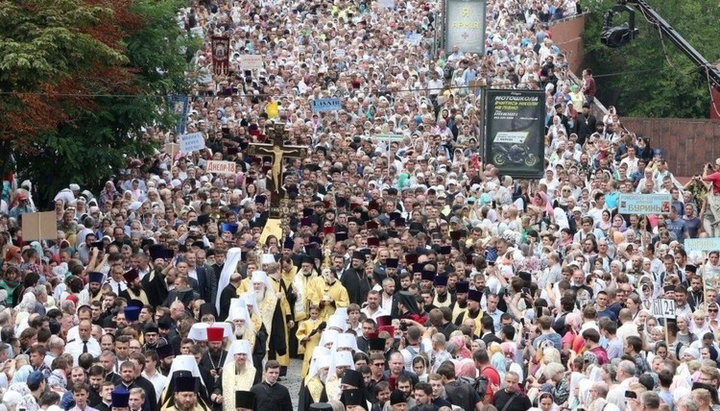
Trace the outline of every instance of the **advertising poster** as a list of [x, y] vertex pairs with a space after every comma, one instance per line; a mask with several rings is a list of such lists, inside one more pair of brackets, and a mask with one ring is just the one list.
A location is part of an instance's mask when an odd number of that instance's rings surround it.
[[481, 56], [484, 55], [486, 10], [486, 0], [445, 0], [446, 13], [445, 26], [444, 30], [445, 50], [448, 55], [452, 54], [454, 46], [458, 46], [460, 51], [464, 53], [475, 53]]
[[518, 178], [542, 178], [544, 171], [544, 153], [545, 149], [544, 138], [545, 100], [543, 91], [525, 90], [511, 90], [507, 89], [497, 90], [489, 89], [487, 94], [485, 160], [497, 167], [502, 175], [507, 175]]

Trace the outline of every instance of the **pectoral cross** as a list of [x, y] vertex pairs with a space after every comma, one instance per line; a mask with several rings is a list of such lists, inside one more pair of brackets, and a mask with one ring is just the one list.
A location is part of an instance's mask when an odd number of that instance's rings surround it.
[[252, 155], [271, 156], [272, 160], [268, 188], [271, 193], [270, 204], [269, 218], [281, 218], [281, 200], [283, 199], [285, 191], [282, 187], [283, 157], [297, 158], [303, 157], [308, 155], [308, 147], [287, 145], [284, 144], [288, 134], [286, 131], [284, 123], [276, 123], [271, 126], [268, 135], [270, 144], [262, 143], [250, 143], [247, 152]]

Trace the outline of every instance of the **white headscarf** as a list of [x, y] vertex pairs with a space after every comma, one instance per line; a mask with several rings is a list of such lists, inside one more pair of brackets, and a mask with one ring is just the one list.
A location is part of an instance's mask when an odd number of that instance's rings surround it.
[[[218, 282], [218, 292], [222, 292], [223, 289], [229, 284], [230, 276], [236, 271], [238, 263], [241, 261], [241, 256], [242, 250], [239, 248], [232, 248], [228, 250], [225, 263]], [[216, 312], [220, 312], [220, 298], [216, 298]]]

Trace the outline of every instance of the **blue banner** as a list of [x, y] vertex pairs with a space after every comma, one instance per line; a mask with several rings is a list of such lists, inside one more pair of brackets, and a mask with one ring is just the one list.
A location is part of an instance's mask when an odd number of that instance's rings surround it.
[[720, 238], [714, 237], [716, 238], [707, 238], [685, 239], [683, 244], [685, 251], [689, 252], [694, 251], [720, 251]]
[[339, 98], [325, 98], [323, 99], [314, 99], [311, 104], [313, 113], [323, 112], [327, 112], [338, 111], [343, 107]]
[[671, 205], [671, 194], [629, 194], [621, 193], [619, 197], [619, 214], [664, 214], [669, 213]]
[[178, 116], [178, 120], [176, 128], [176, 135], [180, 136], [186, 132], [186, 128], [187, 118], [189, 110], [189, 96], [173, 95], [167, 98], [170, 105], [170, 109]]

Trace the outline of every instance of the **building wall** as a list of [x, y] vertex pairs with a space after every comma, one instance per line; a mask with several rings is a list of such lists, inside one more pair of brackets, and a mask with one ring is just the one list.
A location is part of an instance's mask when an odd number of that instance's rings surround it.
[[713, 162], [720, 157], [720, 122], [707, 119], [646, 118], [621, 118], [622, 124], [630, 131], [637, 135], [650, 137], [651, 147], [660, 147], [665, 151], [670, 170], [677, 176], [684, 176], [688, 177], [702, 173], [703, 164]]
[[562, 49], [565, 54], [572, 72], [579, 76], [582, 69], [582, 63], [584, 55], [584, 50], [583, 35], [587, 14], [583, 14], [554, 24], [550, 28], [551, 36], [555, 44]]

